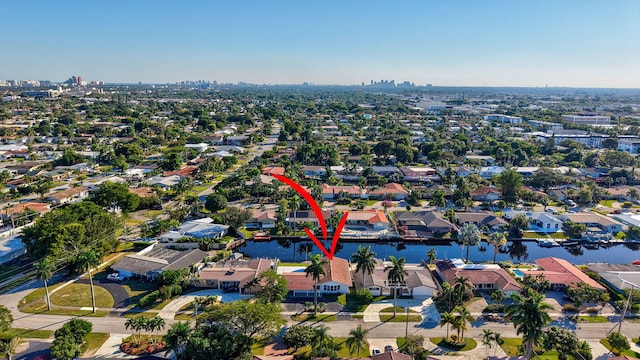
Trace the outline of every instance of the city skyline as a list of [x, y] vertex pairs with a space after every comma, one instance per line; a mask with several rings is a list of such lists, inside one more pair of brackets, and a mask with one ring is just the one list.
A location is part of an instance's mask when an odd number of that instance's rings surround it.
[[619, 0], [604, 4], [594, 1], [575, 3], [550, 1], [494, 2], [453, 1], [444, 3], [405, 2], [401, 4], [382, 2], [325, 2], [321, 4], [287, 1], [272, 3], [253, 1], [215, 3], [150, 1], [93, 3], [35, 1], [27, 3], [13, 2], [5, 4], [6, 28], [15, 29], [7, 37], [0, 79], [48, 79], [62, 82], [72, 74], [80, 74], [88, 80], [100, 80], [110, 83], [168, 83], [201, 79], [223, 83], [296, 84], [307, 82], [316, 84], [357, 85], [383, 79], [446, 86], [499, 86], [640, 88], [640, 2]]

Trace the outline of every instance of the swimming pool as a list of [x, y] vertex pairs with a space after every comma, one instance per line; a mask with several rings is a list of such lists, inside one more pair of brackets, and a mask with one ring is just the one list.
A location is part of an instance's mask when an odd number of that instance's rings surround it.
[[516, 269], [512, 270], [512, 271], [516, 277], [521, 278], [525, 277], [524, 276], [523, 272], [517, 269]]

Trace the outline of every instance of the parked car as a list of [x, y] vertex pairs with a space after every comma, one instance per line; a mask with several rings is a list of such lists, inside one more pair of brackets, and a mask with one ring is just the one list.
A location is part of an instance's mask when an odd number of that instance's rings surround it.
[[381, 350], [378, 348], [372, 348], [372, 355], [376, 355], [381, 354]]
[[386, 345], [384, 348], [384, 352], [392, 352], [393, 350], [393, 346], [391, 345]]
[[123, 280], [122, 276], [121, 278], [118, 272], [107, 275], [107, 280], [112, 281], [121, 281]]

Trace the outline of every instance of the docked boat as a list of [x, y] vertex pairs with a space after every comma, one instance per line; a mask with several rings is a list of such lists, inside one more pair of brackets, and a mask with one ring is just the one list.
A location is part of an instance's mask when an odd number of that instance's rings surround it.
[[632, 265], [640, 265], [640, 260], [634, 260], [633, 262], [632, 260]]
[[253, 238], [254, 241], [268, 241], [270, 240], [270, 236], [268, 233], [264, 232], [256, 232], [258, 233], [254, 233]]
[[576, 246], [580, 244], [578, 241], [574, 241], [570, 240], [568, 241], [564, 241], [560, 244], [564, 247], [569, 247]]
[[538, 239], [538, 244], [540, 247], [544, 247], [549, 248], [559, 246], [559, 244], [555, 241], [551, 239]]

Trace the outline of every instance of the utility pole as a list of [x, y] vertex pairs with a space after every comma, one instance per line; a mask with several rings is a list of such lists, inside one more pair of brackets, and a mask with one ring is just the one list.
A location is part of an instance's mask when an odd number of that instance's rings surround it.
[[405, 344], [408, 336], [408, 329], [409, 315], [410, 301], [407, 302], [406, 311], [406, 318], [405, 335]]

